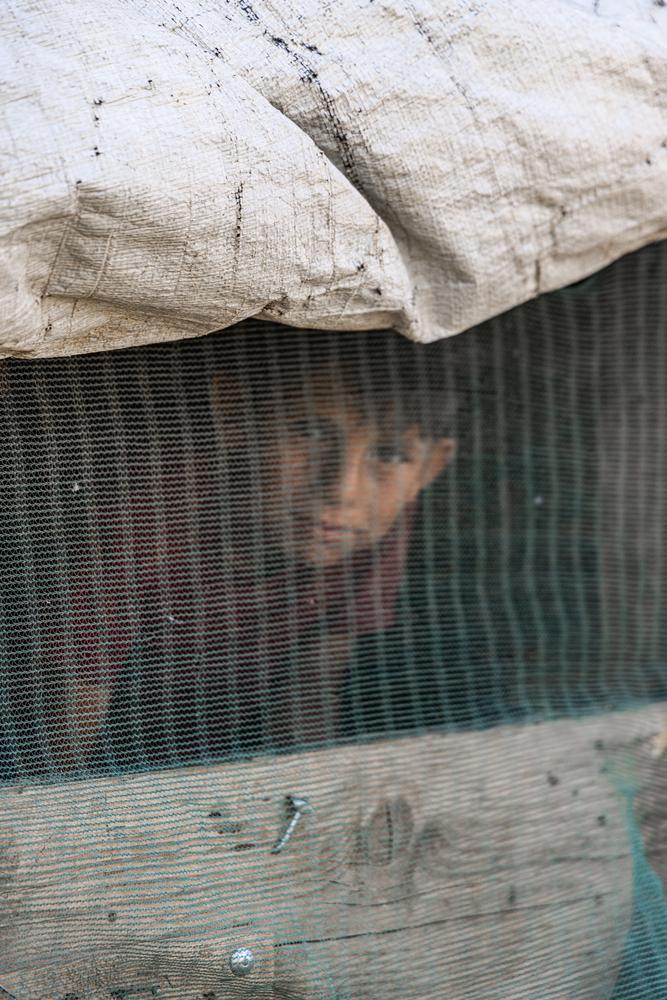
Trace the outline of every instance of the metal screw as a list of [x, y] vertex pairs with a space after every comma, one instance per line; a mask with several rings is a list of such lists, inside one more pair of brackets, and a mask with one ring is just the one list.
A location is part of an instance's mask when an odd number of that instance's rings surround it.
[[229, 963], [232, 973], [236, 976], [243, 977], [249, 974], [255, 968], [255, 958], [251, 949], [247, 947], [240, 947], [235, 950], [230, 957]]
[[17, 1000], [17, 998], [12, 994], [0, 985], [0, 996], [7, 998], [10, 1000]]
[[287, 798], [287, 804], [293, 813], [283, 834], [274, 845], [271, 852], [275, 854], [280, 853], [289, 841], [302, 815], [312, 813], [313, 809], [307, 799], [297, 796], [289, 795]]

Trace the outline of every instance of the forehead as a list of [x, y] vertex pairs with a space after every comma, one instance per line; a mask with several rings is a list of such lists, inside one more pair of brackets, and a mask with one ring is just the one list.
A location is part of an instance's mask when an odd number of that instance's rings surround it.
[[391, 389], [381, 392], [369, 385], [364, 385], [362, 378], [339, 368], [319, 368], [302, 374], [290, 372], [282, 376], [282, 392], [288, 416], [297, 411], [303, 415], [325, 416], [338, 421], [352, 424], [373, 426], [393, 422], [400, 411], [400, 401], [392, 398]]
[[338, 373], [314, 372], [311, 377], [299, 384], [294, 381], [285, 385], [277, 424], [285, 426], [297, 419], [325, 421], [335, 426], [339, 432], [346, 433], [364, 434], [370, 437], [391, 440], [421, 437], [416, 421], [406, 420], [406, 415], [402, 410], [400, 398], [394, 399], [389, 391], [381, 394], [365, 388], [357, 381], [343, 380]]

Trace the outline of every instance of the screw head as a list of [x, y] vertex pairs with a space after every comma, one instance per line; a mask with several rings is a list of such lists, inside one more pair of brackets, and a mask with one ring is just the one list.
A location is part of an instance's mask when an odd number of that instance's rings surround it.
[[288, 800], [294, 812], [298, 812], [308, 814], [314, 811], [308, 800], [306, 798], [298, 796], [291, 795], [288, 796]]
[[230, 969], [235, 976], [243, 977], [252, 972], [255, 966], [255, 958], [251, 949], [246, 947], [238, 947], [231, 955], [229, 961]]

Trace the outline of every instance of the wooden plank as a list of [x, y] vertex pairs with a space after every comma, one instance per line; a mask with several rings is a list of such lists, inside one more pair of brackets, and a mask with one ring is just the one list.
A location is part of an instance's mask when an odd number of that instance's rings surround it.
[[[231, 929], [226, 936], [201, 942], [171, 942], [165, 943], [129, 941], [117, 952], [110, 953], [102, 948], [83, 954], [73, 961], [43, 964], [12, 985], [11, 995], [20, 1000], [25, 996], [52, 997], [61, 1000], [155, 1000], [216, 1000], [221, 997], [236, 1000], [267, 1000], [275, 996], [274, 949], [246, 928]], [[241, 944], [251, 948], [257, 963], [251, 974], [243, 978], [232, 975], [228, 956]]]
[[660, 721], [660, 729], [650, 748], [650, 756], [642, 758], [638, 793], [635, 799], [634, 810], [648, 861], [663, 883], [663, 891], [667, 892], [667, 708], [662, 714]]
[[[630, 713], [450, 735], [435, 734], [241, 763], [52, 785], [0, 788], [0, 985], [21, 1000], [143, 1000], [136, 989], [156, 989], [163, 998], [247, 996], [458, 998], [541, 996], [600, 998], [610, 993], [631, 911], [631, 861], [627, 829], [628, 792], [650, 758], [650, 741], [665, 719], [665, 705]], [[300, 821], [288, 846], [278, 855], [270, 850], [286, 821], [285, 796], [306, 795], [315, 811]], [[244, 980], [229, 975], [229, 954], [245, 943], [259, 956], [258, 969]]]

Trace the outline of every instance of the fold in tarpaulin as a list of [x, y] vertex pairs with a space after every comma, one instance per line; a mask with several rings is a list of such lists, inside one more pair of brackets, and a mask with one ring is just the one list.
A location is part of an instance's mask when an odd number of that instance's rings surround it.
[[426, 2], [343, 0], [335, 4], [258, 0], [107, 0], [5, 0], [0, 16], [4, 41], [0, 220], [2, 355], [38, 356], [101, 350], [201, 334], [255, 315], [299, 327], [352, 330], [394, 327], [413, 339], [429, 341], [456, 333], [536, 295], [580, 279], [626, 253], [667, 234], [667, 9], [653, 0], [482, 0]]

